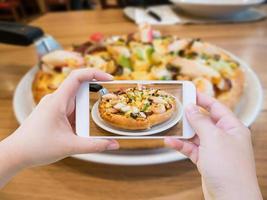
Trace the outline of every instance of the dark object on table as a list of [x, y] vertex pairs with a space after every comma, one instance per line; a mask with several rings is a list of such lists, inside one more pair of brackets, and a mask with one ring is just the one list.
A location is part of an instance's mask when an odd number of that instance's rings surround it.
[[148, 10], [147, 13], [149, 15], [155, 19], [156, 20], [160, 22], [161, 21], [162, 21], [161, 17], [156, 13], [150, 10]]
[[43, 36], [44, 34], [44, 32], [40, 29], [36, 27], [32, 27], [23, 25], [21, 24], [9, 22], [1, 22], [0, 20], [0, 42], [4, 43], [11, 44], [26, 46], [31, 44], [38, 38]]
[[71, 9], [74, 10], [78, 10], [89, 9], [93, 9], [94, 7], [94, 3], [90, 0], [71, 0]]
[[58, 8], [62, 8], [62, 7], [66, 9], [66, 10], [70, 10], [71, 8], [71, 4], [70, 0], [45, 0], [45, 4], [46, 8], [47, 11], [56, 10], [54, 9], [58, 10]]
[[108, 0], [100, 0], [101, 5], [103, 9], [110, 8], [122, 8], [128, 6], [140, 6], [145, 7], [153, 5], [165, 4], [169, 4], [170, 2], [167, 0], [116, 0], [116, 4], [110, 4], [109, 5]]
[[61, 45], [51, 36], [47, 35], [44, 34], [43, 30], [37, 27], [15, 23], [9, 22], [0, 22], [0, 42], [10, 44], [24, 46], [26, 46], [34, 43], [39, 57], [51, 51], [58, 49], [62, 49]]
[[105, 88], [103, 88], [103, 86], [99, 84], [90, 83], [89, 86], [90, 93], [91, 92], [99, 92], [101, 96], [107, 94], [108, 92], [109, 91]]
[[149, 6], [154, 5], [167, 4], [170, 2], [167, 0], [123, 0], [124, 6]]

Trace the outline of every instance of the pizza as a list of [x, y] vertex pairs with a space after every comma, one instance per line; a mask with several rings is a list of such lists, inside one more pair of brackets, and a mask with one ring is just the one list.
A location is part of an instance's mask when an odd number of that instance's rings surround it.
[[58, 50], [51, 53], [44, 55], [41, 59], [39, 65], [39, 69], [35, 76], [32, 87], [33, 97], [36, 103], [38, 103], [44, 95], [51, 93], [56, 90], [72, 70], [80, 68], [84, 66], [84, 60], [82, 56], [78, 53], [70, 51]]
[[149, 88], [129, 88], [122, 90], [123, 89], [110, 93], [106, 94], [102, 96], [98, 106], [100, 115], [103, 120], [108, 123], [117, 128], [125, 129], [130, 130], [142, 130], [149, 129], [154, 126], [162, 123], [166, 121], [171, 118], [177, 109], [177, 101], [175, 97], [168, 93], [164, 91], [159, 89]]
[[142, 25], [137, 32], [125, 35], [117, 36], [105, 37], [99, 33], [92, 35], [88, 41], [80, 45], [76, 45], [70, 50], [57, 50], [48, 54], [41, 58], [39, 70], [34, 79], [32, 89], [35, 102], [38, 103], [43, 96], [54, 91], [72, 70], [85, 67], [90, 68], [96, 68], [113, 75], [116, 80], [186, 80], [191, 81], [195, 84], [198, 91], [205, 93], [216, 98], [230, 108], [234, 108], [241, 98], [244, 88], [244, 73], [240, 66], [240, 63], [225, 51], [216, 46], [199, 39], [185, 38], [180, 38], [174, 35], [162, 35], [159, 31], [153, 30], [149, 25]]

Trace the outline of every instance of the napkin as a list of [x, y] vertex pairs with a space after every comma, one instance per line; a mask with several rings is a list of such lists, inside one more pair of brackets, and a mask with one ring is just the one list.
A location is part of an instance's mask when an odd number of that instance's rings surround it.
[[[169, 25], [179, 23], [181, 22], [181, 20], [172, 9], [170, 6], [152, 6], [147, 9], [139, 8], [131, 8], [129, 9], [133, 9], [134, 14], [133, 15], [134, 17], [134, 21], [138, 24], [146, 23], [153, 24], [157, 25], [155, 24]], [[149, 10], [154, 12], [156, 14], [161, 17], [161, 21], [159, 21], [152, 17], [146, 12], [149, 11]]]

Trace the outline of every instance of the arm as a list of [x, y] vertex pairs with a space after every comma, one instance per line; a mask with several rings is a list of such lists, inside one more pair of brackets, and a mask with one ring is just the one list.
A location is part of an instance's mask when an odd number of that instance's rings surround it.
[[5, 184], [7, 182], [15, 175], [21, 170], [24, 168], [23, 164], [16, 151], [12, 151], [11, 148], [11, 146], [12, 148], [14, 143], [12, 142], [13, 138], [14, 137], [10, 136], [9, 137], [2, 141], [1, 140], [0, 147], [0, 171], [0, 188], [2, 188]]
[[73, 130], [74, 126], [75, 95], [82, 82], [92, 80], [94, 79], [103, 81], [112, 80], [112, 76], [97, 70], [82, 69], [73, 71], [57, 90], [52, 94], [45, 96], [30, 115], [14, 133], [2, 141], [0, 143], [0, 188], [4, 186], [10, 179], [20, 171], [25, 168], [53, 163], [70, 155], [95, 152], [100, 152], [106, 150], [118, 149], [119, 147], [118, 143], [114, 140], [97, 139], [83, 138], [76, 135]]

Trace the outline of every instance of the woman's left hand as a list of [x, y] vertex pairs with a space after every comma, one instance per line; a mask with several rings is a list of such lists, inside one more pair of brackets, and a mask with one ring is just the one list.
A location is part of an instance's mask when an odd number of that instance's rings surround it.
[[115, 140], [97, 139], [83, 138], [76, 135], [73, 129], [75, 104], [75, 95], [82, 82], [89, 81], [94, 79], [104, 81], [112, 80], [112, 76], [101, 71], [90, 69], [82, 69], [78, 70], [74, 70], [55, 92], [44, 97], [23, 124], [10, 136], [0, 143], [1, 154], [6, 154], [8, 159], [16, 165], [23, 168], [28, 167], [49, 164], [57, 161], [73, 154], [77, 154], [97, 152], [108, 150], [118, 149], [119, 145]]

